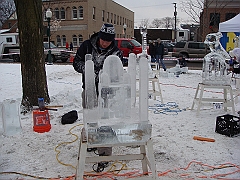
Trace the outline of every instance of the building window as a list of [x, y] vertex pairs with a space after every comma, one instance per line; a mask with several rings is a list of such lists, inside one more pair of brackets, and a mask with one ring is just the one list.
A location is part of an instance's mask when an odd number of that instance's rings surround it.
[[119, 16], [117, 16], [117, 25], [119, 25]]
[[56, 19], [60, 19], [59, 16], [59, 9], [57, 8], [55, 8], [54, 12], [55, 10], [55, 17]]
[[111, 23], [113, 23], [113, 13], [111, 13]]
[[65, 19], [65, 10], [62, 6], [61, 11], [61, 19]]
[[236, 16], [236, 13], [226, 13], [225, 19], [226, 21], [230, 19], [231, 19]]
[[109, 12], [107, 12], [107, 22], [109, 22]]
[[80, 34], [78, 37], [79, 42], [79, 46], [82, 44], [83, 40], [83, 36]]
[[97, 8], [93, 7], [93, 18], [95, 21], [96, 16], [95, 18], [95, 13], [96, 9]]
[[116, 14], [114, 14], [114, 24], [116, 24]]
[[75, 6], [72, 8], [73, 18], [73, 19], [77, 19], [77, 8]]
[[106, 11], [102, 10], [102, 21], [104, 21], [105, 12]]
[[12, 37], [7, 37], [6, 40], [6, 42], [10, 42], [8, 43], [13, 42]]
[[66, 36], [64, 35], [62, 35], [62, 46], [66, 46]]
[[75, 35], [73, 35], [72, 40], [74, 48], [75, 47], [77, 46], [77, 36]]
[[122, 25], [122, 17], [120, 15], [120, 24], [118, 25]]
[[220, 22], [220, 14], [218, 13], [210, 13], [210, 24], [208, 25], [213, 26], [218, 26]]
[[81, 6], [79, 6], [79, 19], [83, 19], [83, 7]]
[[56, 43], [57, 47], [61, 46], [61, 39], [59, 35], [56, 36], [57, 45]]

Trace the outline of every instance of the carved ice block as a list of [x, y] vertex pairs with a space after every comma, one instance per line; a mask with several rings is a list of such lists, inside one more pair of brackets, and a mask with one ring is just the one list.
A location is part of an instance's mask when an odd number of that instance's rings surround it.
[[[130, 73], [123, 70], [122, 62], [116, 55], [111, 55], [106, 58], [102, 70], [99, 74], [99, 83], [98, 108], [97, 106], [98, 112], [98, 116], [95, 120], [95, 123], [88, 123], [86, 128], [88, 133], [88, 142], [92, 144], [101, 145], [110, 145], [119, 143], [130, 142], [144, 142], [151, 137], [151, 131], [152, 127], [147, 118], [148, 107], [147, 106], [147, 99], [144, 94], [141, 98], [142, 105], [142, 109], [138, 112], [136, 110], [131, 104], [132, 98], [131, 99], [132, 93], [131, 89], [132, 85], [131, 82], [131, 78], [136, 75]], [[140, 65], [140, 76], [144, 76], [145, 81], [142, 81], [143, 93], [149, 89], [143, 86], [147, 84], [148, 73], [146, 69], [147, 67], [147, 61], [145, 57], [143, 61]], [[145, 66], [142, 70], [141, 68], [141, 67]], [[147, 92], [146, 95], [147, 98]]]

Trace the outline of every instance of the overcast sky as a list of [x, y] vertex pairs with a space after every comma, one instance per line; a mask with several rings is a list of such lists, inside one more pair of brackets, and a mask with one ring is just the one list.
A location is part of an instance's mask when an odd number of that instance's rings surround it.
[[180, 7], [180, 0], [113, 0], [116, 2], [120, 4], [133, 11], [134, 12], [134, 16], [135, 26], [139, 25], [140, 24], [142, 19], [149, 19], [151, 24], [153, 19], [158, 18], [170, 17], [174, 17], [174, 4], [172, 3], [177, 3], [177, 18], [180, 19], [186, 20], [189, 19], [185, 12], [181, 12]]

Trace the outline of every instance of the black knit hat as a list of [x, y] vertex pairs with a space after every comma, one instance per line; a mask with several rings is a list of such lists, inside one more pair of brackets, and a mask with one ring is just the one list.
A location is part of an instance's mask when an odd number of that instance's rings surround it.
[[115, 29], [113, 25], [111, 24], [103, 24], [103, 25], [100, 30], [98, 34], [99, 38], [105, 41], [109, 41], [109, 42], [114, 40], [115, 36]]

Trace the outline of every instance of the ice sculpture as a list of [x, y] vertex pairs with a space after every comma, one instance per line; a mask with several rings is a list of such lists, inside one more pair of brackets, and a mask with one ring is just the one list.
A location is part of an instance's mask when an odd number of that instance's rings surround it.
[[212, 85], [230, 85], [230, 77], [227, 73], [228, 65], [225, 61], [230, 58], [229, 54], [226, 52], [220, 43], [219, 39], [223, 36], [222, 35], [219, 31], [218, 33], [212, 33], [207, 35], [204, 43], [208, 45], [211, 51], [210, 53], [209, 53], [204, 57], [203, 64], [202, 76], [203, 84]]
[[174, 75], [178, 76], [182, 73], [181, 69], [182, 69], [180, 66], [178, 59], [177, 62], [175, 66], [176, 67], [174, 67], [167, 69], [167, 73], [174, 73]]
[[[151, 125], [148, 120], [148, 100], [147, 95], [148, 87], [145, 85], [148, 84], [147, 67], [147, 58], [140, 58], [139, 64], [140, 70], [140, 102], [139, 109], [133, 106], [133, 101], [132, 97], [135, 94], [131, 91], [136, 91], [136, 80], [136, 74], [124, 71], [121, 60], [116, 55], [111, 55], [106, 58], [102, 69], [99, 74], [99, 83], [98, 87], [99, 93], [98, 100], [95, 95], [95, 82], [93, 77], [94, 73], [94, 66], [92, 61], [88, 60], [85, 64], [85, 79], [86, 87], [85, 85], [86, 98], [90, 104], [84, 110], [84, 123], [87, 134], [87, 139], [90, 144], [98, 145], [115, 144], [127, 142], [146, 142], [151, 136]], [[132, 56], [130, 59], [130, 65], [134, 60], [136, 63], [136, 57]], [[133, 78], [135, 83], [130, 83]], [[95, 104], [96, 100], [99, 101], [97, 105]]]
[[149, 78], [155, 78], [156, 76], [157, 75], [153, 73], [151, 66], [151, 56], [147, 54], [147, 36], [146, 38], [147, 32], [147, 28], [145, 27], [140, 27], [140, 33], [142, 36], [142, 53], [138, 54], [137, 57], [136, 78], [139, 79], [139, 61], [141, 57], [143, 57], [147, 59], [148, 65], [147, 64], [148, 70], [148, 74]]

